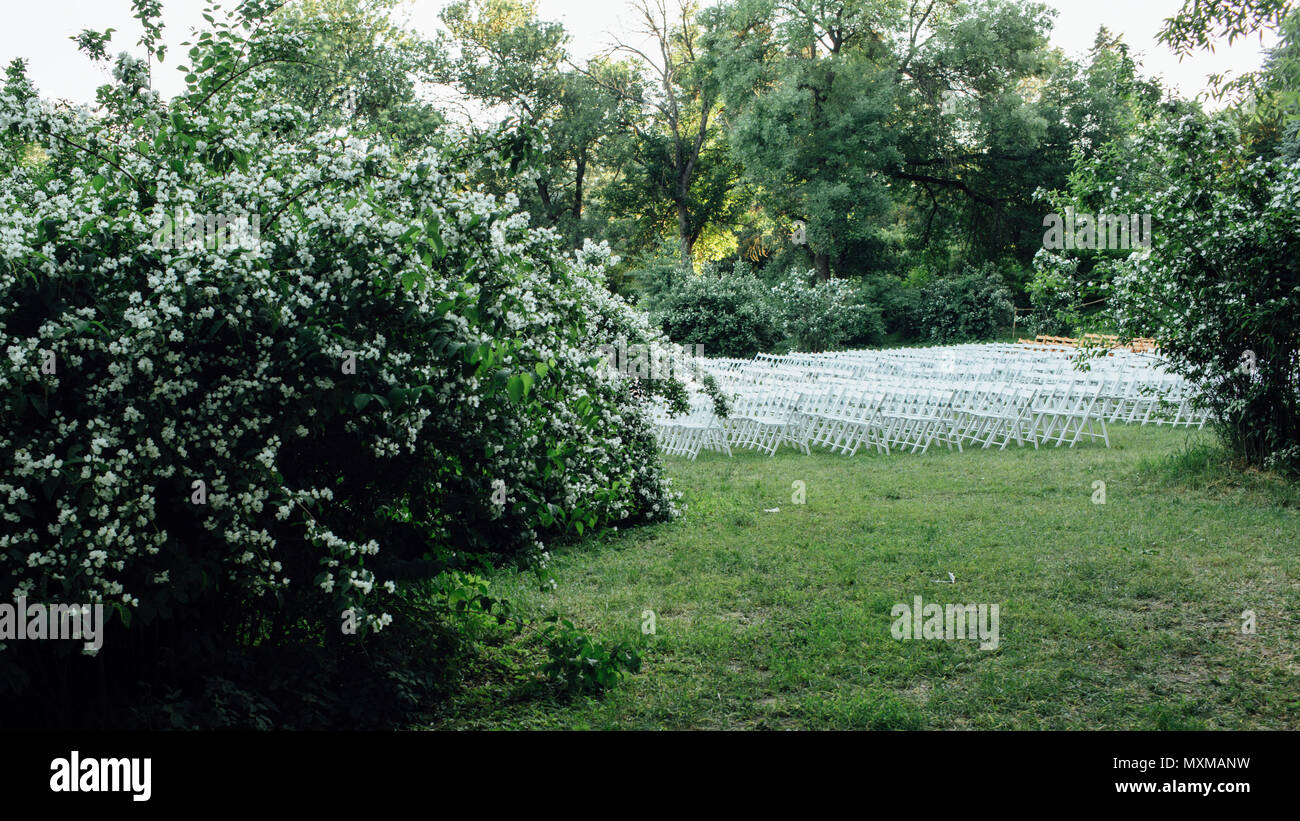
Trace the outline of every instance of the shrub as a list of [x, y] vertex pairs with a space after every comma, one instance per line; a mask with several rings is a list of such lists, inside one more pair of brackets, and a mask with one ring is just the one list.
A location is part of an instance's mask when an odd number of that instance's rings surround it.
[[[408, 653], [446, 660], [422, 623], [385, 640], [374, 636], [404, 612], [421, 615], [397, 584], [486, 561], [544, 559], [545, 538], [562, 538], [626, 519], [668, 517], [674, 510], [647, 419], [626, 381], [598, 367], [594, 351], [613, 333], [636, 338], [650, 327], [604, 289], [601, 272], [609, 251], [597, 245], [567, 256], [552, 233], [530, 230], [514, 202], [462, 187], [473, 171], [519, 174], [534, 153], [528, 132], [508, 129], [473, 140], [451, 136], [411, 158], [398, 156], [380, 136], [313, 131], [311, 119], [291, 104], [263, 102], [269, 70], [254, 63], [270, 52], [289, 60], [300, 43], [281, 31], [248, 46], [237, 21], [206, 34], [190, 52], [188, 91], [165, 105], [147, 86], [146, 62], [122, 54], [101, 97], [103, 116], [46, 102], [14, 71], [0, 99], [0, 344], [9, 365], [0, 375], [5, 421], [0, 427], [0, 591], [40, 602], [105, 603], [115, 618], [98, 658], [84, 658], [62, 641], [0, 648], [0, 684], [55, 703], [57, 680], [110, 681], [99, 706], [137, 695], [136, 677], [176, 675], [226, 701], [261, 686], [241, 719], [233, 708], [221, 712], [238, 725], [287, 708], [274, 700], [309, 675], [326, 676], [310, 693], [343, 697], [328, 685], [355, 661], [384, 650], [394, 662], [368, 668], [388, 691], [429, 684], [394, 680]], [[195, 242], [183, 224], [202, 214], [247, 217], [239, 243]], [[218, 686], [224, 670], [273, 666]], [[319, 704], [303, 723], [339, 714]]]
[[1300, 471], [1300, 282], [1300, 205], [1300, 164], [1280, 158], [1252, 157], [1241, 143], [1240, 134], [1230, 119], [1171, 109], [1166, 117], [1143, 128], [1135, 140], [1076, 170], [1074, 195], [1087, 207], [1105, 198], [1112, 214], [1153, 214], [1152, 245], [1113, 263], [1109, 308], [1122, 336], [1154, 336], [1173, 369], [1201, 387], [1200, 401], [1209, 408], [1229, 449], [1250, 464]]
[[707, 356], [750, 357], [760, 352], [771, 351], [781, 340], [781, 317], [771, 303], [767, 290], [744, 262], [736, 262], [732, 271], [724, 273], [717, 265], [709, 264], [696, 276], [682, 276], [661, 300], [653, 316], [670, 340], [683, 345], [702, 345]]
[[642, 660], [640, 651], [635, 644], [628, 642], [603, 643], [578, 630], [569, 620], [551, 617], [551, 623], [543, 631], [549, 659], [542, 670], [557, 683], [565, 695], [602, 691], [617, 684], [625, 674], [640, 672]]
[[923, 288], [919, 303], [917, 321], [923, 338], [931, 342], [952, 343], [985, 340], [993, 337], [1012, 324], [1014, 313], [1012, 297], [994, 266], [987, 263], [978, 268], [967, 265], [959, 275], [936, 278]]
[[1026, 332], [1034, 335], [1071, 336], [1083, 321], [1082, 301], [1077, 294], [1075, 284], [1081, 280], [1078, 274], [1080, 260], [1067, 258], [1058, 253], [1043, 248], [1034, 258], [1034, 274], [1028, 288], [1032, 311], [1026, 323]]
[[815, 281], [814, 271], [805, 273], [794, 272], [772, 289], [772, 297], [782, 316], [784, 332], [788, 346], [801, 351], [821, 351], [846, 347], [860, 347], [879, 344], [883, 337], [884, 329], [879, 310], [865, 301], [863, 289], [846, 280]]
[[879, 307], [885, 333], [898, 335], [903, 338], [910, 339], [919, 335], [918, 316], [920, 302], [921, 288], [908, 284], [897, 278], [890, 276], [875, 276], [866, 280], [862, 286], [868, 302]]

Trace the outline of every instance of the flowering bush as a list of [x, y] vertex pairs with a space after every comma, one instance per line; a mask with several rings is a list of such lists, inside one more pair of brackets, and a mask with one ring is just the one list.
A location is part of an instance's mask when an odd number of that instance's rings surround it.
[[654, 316], [668, 337], [679, 344], [702, 346], [707, 356], [749, 357], [759, 352], [771, 351], [781, 340], [781, 316], [772, 304], [767, 290], [744, 262], [737, 262], [732, 272], [724, 272], [715, 264], [708, 265], [697, 275], [682, 274], [670, 291], [657, 300]]
[[[545, 540], [633, 518], [671, 516], [674, 500], [659, 470], [652, 432], [626, 380], [601, 367], [593, 351], [612, 336], [647, 342], [650, 326], [603, 288], [608, 249], [594, 245], [567, 256], [553, 233], [530, 229], [514, 202], [471, 189], [466, 181], [488, 173], [525, 176], [532, 143], [524, 130], [502, 130], [474, 140], [450, 135], [413, 156], [396, 154], [383, 135], [314, 130], [310, 118], [291, 104], [267, 102], [268, 54], [287, 61], [302, 44], [286, 29], [245, 37], [238, 19], [205, 32], [188, 54], [187, 91], [165, 105], [149, 88], [145, 63], [123, 53], [95, 112], [44, 101], [15, 66], [0, 98], [0, 339], [5, 418], [0, 428], [0, 592], [33, 600], [108, 603], [119, 618], [102, 655], [133, 642], [142, 653], [172, 653], [186, 636], [272, 647], [291, 636], [325, 648], [386, 627], [400, 606], [396, 582], [483, 560], [543, 558]], [[233, 245], [174, 241], [167, 226], [175, 214], [250, 217], [260, 234]], [[25, 669], [10, 665], [0, 680], [22, 687]], [[153, 633], [126, 629], [138, 621], [155, 624]], [[256, 2], [244, 4], [245, 15], [265, 13]], [[11, 647], [3, 657], [35, 652]]]
[[1102, 157], [1079, 164], [1069, 197], [1092, 208], [1102, 204], [1112, 213], [1149, 213], [1154, 216], [1153, 245], [1122, 258], [1100, 274], [1094, 270], [1088, 276], [1108, 291], [1110, 315], [1123, 336], [1155, 336], [1172, 369], [1203, 388], [1200, 399], [1211, 411], [1227, 444], [1250, 463], [1300, 469], [1300, 315], [1300, 246], [1300, 165], [1293, 158], [1256, 156], [1242, 144], [1241, 135], [1230, 118], [1171, 108], [1163, 119], [1146, 126], [1133, 140], [1112, 146]]

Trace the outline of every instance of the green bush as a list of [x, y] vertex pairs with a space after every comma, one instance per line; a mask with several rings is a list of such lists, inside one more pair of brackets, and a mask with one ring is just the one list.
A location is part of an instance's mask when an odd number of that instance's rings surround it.
[[1082, 305], [1083, 300], [1079, 298], [1075, 284], [1081, 280], [1078, 274], [1080, 260], [1067, 258], [1058, 253], [1043, 248], [1034, 258], [1034, 276], [1028, 288], [1032, 310], [1026, 323], [1026, 333], [1034, 335], [1072, 336], [1084, 320]]
[[920, 296], [917, 317], [920, 335], [925, 340], [944, 344], [988, 340], [1012, 325], [1014, 310], [1012, 295], [994, 266], [986, 263], [978, 268], [967, 265], [960, 274], [934, 279], [924, 287]]
[[617, 642], [609, 644], [595, 640], [579, 630], [568, 620], [552, 617], [542, 634], [546, 643], [549, 659], [542, 669], [567, 696], [588, 692], [597, 692], [615, 686], [625, 675], [640, 672], [642, 661], [641, 653], [637, 646], [628, 642]]
[[884, 328], [879, 309], [865, 301], [864, 289], [847, 280], [816, 281], [814, 271], [805, 273], [793, 272], [773, 288], [772, 297], [782, 316], [782, 325], [788, 347], [802, 351], [821, 351], [841, 348], [877, 345], [883, 340]]
[[[1132, 141], [1110, 147], [1101, 157], [1079, 162], [1068, 197], [1057, 203], [1093, 212], [1103, 200], [1112, 214], [1153, 215], [1152, 246], [1110, 261], [1104, 277], [1091, 270], [1088, 279], [1101, 279], [1107, 290], [1109, 315], [1122, 337], [1156, 337], [1170, 368], [1200, 388], [1198, 400], [1210, 410], [1226, 448], [1250, 465], [1300, 473], [1300, 267], [1300, 164], [1279, 157], [1251, 155], [1231, 118], [1170, 105], [1160, 119], [1144, 126]], [[1073, 281], [1075, 289], [1091, 285]]]
[[865, 280], [862, 286], [867, 303], [879, 306], [881, 318], [885, 333], [893, 334], [905, 339], [913, 339], [919, 335], [918, 316], [921, 293], [921, 289], [892, 276], [875, 276]]
[[772, 350], [782, 341], [781, 316], [771, 302], [768, 290], [744, 262], [736, 262], [732, 270], [726, 273], [716, 265], [705, 266], [698, 275], [681, 277], [659, 302], [652, 316], [672, 342], [689, 346], [702, 345], [705, 355], [744, 358]]

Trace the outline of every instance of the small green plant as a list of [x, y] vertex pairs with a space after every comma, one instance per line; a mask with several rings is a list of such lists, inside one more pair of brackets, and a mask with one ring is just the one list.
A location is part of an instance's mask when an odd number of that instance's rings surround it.
[[552, 615], [545, 620], [552, 622], [541, 632], [547, 644], [549, 660], [543, 668], [544, 673], [569, 694], [599, 692], [617, 685], [625, 673], [637, 673], [641, 670], [642, 659], [639, 649], [630, 642], [619, 642], [608, 644], [596, 640], [576, 628], [572, 622]]
[[517, 635], [539, 624], [545, 625], [538, 634], [546, 648], [548, 660], [541, 668], [542, 674], [567, 694], [598, 693], [618, 685], [624, 673], [638, 673], [643, 661], [639, 649], [630, 642], [604, 643], [577, 629], [572, 622], [553, 613], [537, 621], [517, 615], [509, 602], [489, 594], [489, 581], [481, 576], [457, 571], [442, 573], [433, 582], [436, 600], [447, 607], [462, 624], [510, 626]]

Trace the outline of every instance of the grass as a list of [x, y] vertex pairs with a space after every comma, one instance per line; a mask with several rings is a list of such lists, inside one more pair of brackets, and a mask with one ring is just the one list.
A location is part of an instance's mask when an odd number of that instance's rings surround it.
[[[635, 529], [562, 549], [543, 573], [508, 571], [493, 577], [494, 591], [532, 614], [556, 610], [598, 638], [642, 641], [645, 669], [602, 696], [560, 700], [524, 683], [517, 670], [543, 652], [534, 639], [494, 637], [458, 696], [433, 725], [441, 728], [741, 729], [1264, 729], [1300, 727], [1300, 490], [1274, 476], [1231, 472], [1213, 454], [1208, 433], [1114, 426], [1111, 448], [982, 450], [887, 456], [704, 454], [695, 462], [669, 459], [669, 470], [689, 507], [680, 521]], [[998, 603], [1001, 645], [982, 651], [974, 641], [898, 641], [891, 636], [891, 608], [920, 594], [927, 603]], [[791, 504], [794, 481], [806, 484], [806, 504]], [[655, 612], [655, 634], [641, 636], [645, 610]], [[1256, 614], [1256, 633], [1242, 633], [1245, 610]], [[1093, 503], [1096, 480], [1105, 482], [1105, 504]]]

